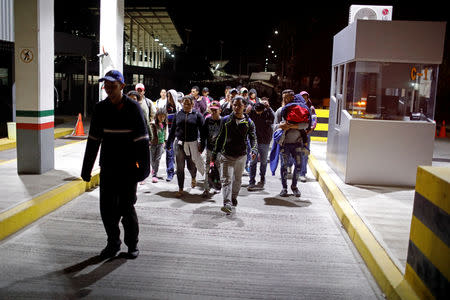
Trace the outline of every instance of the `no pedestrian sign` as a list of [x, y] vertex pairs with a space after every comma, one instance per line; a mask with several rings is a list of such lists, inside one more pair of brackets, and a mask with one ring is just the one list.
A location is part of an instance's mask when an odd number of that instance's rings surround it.
[[31, 63], [33, 61], [34, 57], [33, 51], [31, 49], [27, 48], [23, 48], [20, 52], [20, 58], [22, 62], [27, 63]]

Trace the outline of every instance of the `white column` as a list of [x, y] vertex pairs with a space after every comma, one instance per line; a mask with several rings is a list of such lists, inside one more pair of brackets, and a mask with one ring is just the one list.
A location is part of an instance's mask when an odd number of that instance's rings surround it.
[[129, 59], [129, 64], [130, 66], [133, 65], [133, 25], [133, 21], [131, 17], [130, 18], [130, 34], [129, 32], [130, 42]]
[[[137, 25], [137, 49], [136, 64], [137, 66], [141, 66], [141, 54], [140, 56], [141, 51], [140, 42], [140, 29], [141, 29], [139, 25]], [[139, 80], [138, 81], [139, 83]]]
[[42, 174], [54, 168], [54, 105], [53, 101], [54, 71], [54, 0], [23, 0], [14, 2], [15, 54], [16, 115], [17, 165], [18, 174]]
[[[99, 63], [100, 77], [104, 77], [105, 73], [112, 69], [116, 69], [123, 73], [123, 41], [124, 19], [124, 0], [100, 0], [100, 35], [99, 54], [106, 54], [100, 58]], [[106, 98], [106, 93], [101, 88], [101, 83], [99, 86], [99, 96], [100, 100]]]
[[146, 47], [147, 61], [146, 66], [147, 68], [150, 67], [150, 42], [151, 36], [147, 33], [146, 32], [147, 40]]
[[151, 45], [151, 63], [150, 67], [154, 68], [155, 66], [155, 53], [154, 46], [155, 42], [153, 37], [152, 36]]

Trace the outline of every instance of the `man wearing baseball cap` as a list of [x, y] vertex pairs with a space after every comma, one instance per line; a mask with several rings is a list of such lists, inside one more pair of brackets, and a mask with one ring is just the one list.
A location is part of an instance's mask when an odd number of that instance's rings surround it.
[[144, 84], [140, 83], [138, 83], [137, 85], [136, 83], [135, 89], [141, 96], [147, 105], [149, 109], [149, 117], [150, 121], [154, 121], [154, 119], [156, 112], [156, 108], [152, 101], [149, 98], [145, 97], [145, 88]]
[[136, 195], [137, 183], [144, 180], [150, 173], [149, 154], [149, 137], [142, 110], [139, 104], [122, 93], [125, 84], [123, 74], [117, 70], [110, 70], [98, 82], [103, 82], [107, 98], [95, 105], [91, 121], [81, 174], [82, 179], [88, 183], [91, 179], [91, 173], [100, 147], [100, 212], [107, 236], [107, 244], [100, 254], [101, 258], [109, 258], [115, 256], [119, 251], [121, 246], [119, 223], [121, 221], [125, 230], [124, 241], [128, 248], [128, 252], [122, 254], [128, 258], [136, 258], [140, 252], [137, 247], [139, 229], [138, 220], [134, 206], [137, 199]]

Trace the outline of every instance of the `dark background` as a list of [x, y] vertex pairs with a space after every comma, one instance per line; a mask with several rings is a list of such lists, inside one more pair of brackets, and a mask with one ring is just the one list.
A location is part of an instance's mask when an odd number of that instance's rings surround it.
[[[250, 75], [252, 71], [264, 71], [264, 64], [269, 52], [267, 46], [270, 42], [277, 53], [277, 59], [271, 57], [269, 63], [269, 71], [277, 70], [279, 75], [283, 66], [282, 74], [294, 83], [298, 83], [303, 76], [320, 77], [321, 81], [320, 97], [329, 97], [332, 47], [333, 36], [348, 25], [349, 10], [350, 4], [383, 5], [393, 5], [393, 20], [442, 21], [447, 21], [447, 38], [449, 34], [450, 15], [444, 1], [424, 1], [420, 3], [408, 1], [330, 1], [235, 1], [160, 1], [126, 0], [124, 6], [151, 7], [161, 6], [166, 7], [184, 43], [181, 47], [175, 50], [175, 68], [167, 65], [168, 70], [175, 70], [185, 84], [181, 87], [173, 87], [186, 92], [191, 83], [211, 78], [208, 69], [211, 60], [230, 60], [224, 69], [229, 73], [239, 75]], [[55, 1], [55, 31], [73, 32], [77, 30], [80, 36], [98, 39], [99, 20], [91, 8], [99, 7], [100, 0], [80, 0], [76, 2]], [[446, 38], [443, 62], [440, 67], [435, 120], [439, 122], [445, 119], [450, 122], [450, 88], [449, 39]], [[274, 29], [279, 30], [279, 36], [274, 35]]]

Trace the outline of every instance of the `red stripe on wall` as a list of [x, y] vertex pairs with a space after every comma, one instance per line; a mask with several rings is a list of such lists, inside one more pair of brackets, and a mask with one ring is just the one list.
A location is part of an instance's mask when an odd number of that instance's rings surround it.
[[21, 123], [17, 123], [16, 125], [16, 129], [35, 130], [42, 130], [52, 128], [54, 127], [54, 122], [49, 122], [47, 123], [39, 124]]

